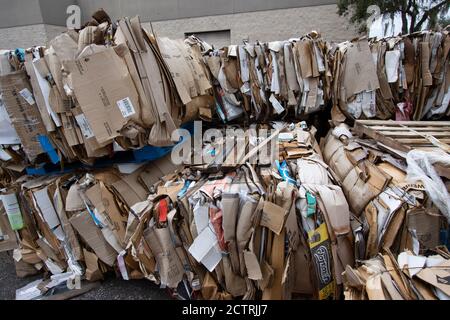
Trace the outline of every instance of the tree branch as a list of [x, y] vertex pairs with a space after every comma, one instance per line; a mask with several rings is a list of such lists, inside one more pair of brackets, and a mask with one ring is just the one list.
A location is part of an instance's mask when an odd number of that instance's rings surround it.
[[414, 31], [419, 31], [424, 22], [429, 18], [430, 14], [434, 12], [439, 10], [440, 8], [441, 7], [447, 4], [448, 2], [449, 1], [445, 0], [440, 3], [439, 3], [435, 6], [429, 9], [424, 11], [424, 13], [422, 17], [414, 27]]

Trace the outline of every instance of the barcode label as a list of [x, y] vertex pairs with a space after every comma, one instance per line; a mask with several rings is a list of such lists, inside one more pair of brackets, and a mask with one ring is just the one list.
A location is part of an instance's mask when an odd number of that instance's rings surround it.
[[94, 137], [94, 134], [84, 114], [80, 114], [80, 115], [75, 116], [75, 118], [82, 132], [83, 136], [87, 139]]
[[34, 105], [35, 103], [34, 97], [33, 96], [31, 92], [26, 88], [22, 90], [18, 93], [31, 105]]
[[118, 101], [117, 100], [117, 104], [121, 112], [123, 117], [126, 118], [131, 116], [135, 114], [136, 113], [131, 101], [129, 97], [126, 98]]
[[284, 108], [281, 104], [276, 98], [274, 95], [275, 94], [272, 94], [269, 100], [274, 108], [277, 114], [280, 114], [286, 110]]

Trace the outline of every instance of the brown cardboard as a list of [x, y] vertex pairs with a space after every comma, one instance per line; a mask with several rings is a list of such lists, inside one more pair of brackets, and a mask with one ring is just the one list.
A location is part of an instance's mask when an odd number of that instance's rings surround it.
[[383, 254], [382, 256], [387, 270], [391, 276], [391, 277], [395, 283], [397, 288], [398, 288], [400, 293], [404, 299], [411, 299], [410, 287], [409, 286], [405, 276], [403, 272], [399, 268], [397, 262], [393, 257], [391, 253], [388, 250], [388, 254]]
[[4, 76], [0, 76], [0, 90], [4, 104], [14, 127], [23, 145], [24, 150], [31, 162], [34, 161], [37, 156], [43, 152], [42, 148], [38, 139], [38, 135], [46, 135], [47, 132], [42, 122], [40, 114], [33, 97], [31, 96], [26, 100], [21, 92], [25, 94], [32, 94], [32, 90], [25, 71], [19, 71]]
[[122, 175], [120, 180], [117, 181], [112, 184], [113, 189], [116, 191], [116, 195], [118, 196], [130, 207], [139, 202], [146, 200], [148, 195], [148, 191], [139, 183], [139, 177], [141, 172], [138, 170], [133, 173], [126, 175]]
[[274, 232], [278, 235], [280, 235], [284, 225], [286, 216], [287, 216], [287, 211], [281, 207], [273, 203], [266, 201], [264, 204], [260, 225], [268, 228]]
[[284, 250], [284, 244], [285, 232], [283, 231], [278, 235], [274, 235], [272, 247], [270, 254], [270, 264], [274, 272], [272, 285], [264, 290], [262, 298], [264, 300], [280, 300], [282, 297], [282, 280], [284, 268], [284, 257], [285, 259]]
[[[124, 56], [126, 62], [132, 78], [138, 92], [140, 101], [142, 108], [142, 120], [148, 127], [154, 124], [156, 115], [152, 105], [151, 106], [151, 101], [144, 90], [143, 82], [148, 80], [144, 77], [145, 75], [140, 76], [138, 69], [132, 55], [130, 50], [130, 52]], [[115, 41], [118, 45], [123, 43], [126, 44], [128, 39], [133, 40], [130, 34], [129, 38], [125, 38], [124, 32], [120, 26], [116, 32], [115, 37]], [[133, 50], [132, 44], [128, 45]], [[140, 58], [144, 53], [141, 53]], [[119, 23], [122, 24], [122, 21]]]
[[230, 260], [228, 256], [224, 256], [222, 260], [223, 269], [226, 287], [228, 291], [234, 297], [243, 296], [247, 290], [246, 283], [245, 279], [238, 274], [233, 271]]
[[101, 144], [110, 141], [120, 135], [120, 132], [130, 120], [140, 122], [140, 107], [138, 94], [125, 62], [118, 54], [114, 48], [109, 48], [89, 56], [77, 60], [64, 63], [64, 67], [68, 70], [76, 97], [98, 142]]
[[178, 193], [181, 191], [184, 186], [184, 183], [180, 183], [169, 186], [165, 187], [166, 186], [159, 186], [158, 189], [157, 194], [160, 195], [168, 195], [173, 202], [176, 202]]
[[253, 252], [246, 250], [244, 253], [245, 266], [248, 274], [248, 278], [252, 280], [262, 280], [263, 278], [261, 268], [258, 261], [256, 256]]
[[77, 128], [81, 135], [81, 139], [84, 143], [84, 146], [86, 150], [87, 156], [92, 158], [105, 156], [110, 154], [111, 151], [109, 147], [111, 142], [110, 141], [100, 144], [97, 140], [91, 127], [86, 117], [79, 106], [71, 109], [72, 114], [75, 118], [77, 124]]
[[245, 200], [240, 210], [239, 220], [237, 220], [236, 233], [236, 240], [237, 248], [239, 255], [240, 273], [241, 275], [245, 274], [245, 267], [244, 255], [243, 253], [249, 242], [251, 237], [254, 230], [254, 216], [258, 202], [250, 198]]
[[440, 228], [440, 222], [441, 216], [426, 209], [419, 208], [415, 209], [412, 209], [407, 212], [407, 226], [411, 233], [414, 229], [420, 245], [420, 249], [422, 252], [428, 249], [433, 249], [440, 244], [439, 236]]
[[344, 192], [347, 197], [350, 206], [353, 212], [358, 216], [361, 214], [367, 204], [382, 192], [391, 179], [385, 173], [381, 171], [369, 161], [365, 161], [364, 165], [366, 169], [368, 180], [364, 181], [361, 177], [362, 173], [365, 173], [358, 167], [354, 167], [345, 178], [342, 184]]
[[52, 76], [59, 93], [60, 94], [63, 101], [67, 101], [68, 99], [64, 89], [62, 70], [62, 64], [56, 53], [54, 48], [51, 45], [46, 52], [44, 57], [47, 64], [49, 70]]
[[106, 242], [101, 231], [95, 224], [92, 218], [87, 211], [86, 211], [79, 214], [72, 216], [69, 220], [72, 225], [77, 231], [88, 245], [92, 248], [101, 261], [102, 261], [109, 266], [113, 266], [116, 260], [117, 254], [115, 250]]
[[[36, 104], [38, 108], [44, 125], [47, 131], [51, 132], [55, 130], [55, 125], [51, 118], [49, 113], [46, 107], [46, 103], [42, 92], [37, 79], [37, 72], [34, 67], [34, 63], [32, 60], [32, 55], [27, 55], [25, 61], [25, 67], [28, 74], [30, 78], [30, 83], [33, 89], [34, 96], [36, 101]], [[36, 63], [40, 62], [38, 60]], [[39, 59], [42, 60], [44, 59]]]
[[50, 46], [54, 49], [57, 56], [61, 62], [67, 61], [75, 59], [78, 49], [77, 41], [74, 40], [69, 33], [63, 33], [58, 36], [50, 41]]
[[300, 41], [295, 44], [296, 55], [299, 62], [301, 75], [303, 79], [309, 78], [313, 76], [312, 57], [312, 48], [311, 43], [308, 39], [304, 41]]
[[83, 253], [86, 266], [86, 271], [85, 275], [87, 280], [92, 282], [103, 279], [103, 275], [99, 268], [98, 262], [98, 258], [95, 254], [90, 252], [83, 248]]
[[54, 199], [55, 203], [55, 207], [63, 229], [65, 233], [67, 241], [70, 245], [75, 259], [78, 261], [82, 259], [82, 251], [81, 246], [77, 237], [75, 231], [70, 223], [65, 209], [63, 197], [61, 193], [61, 189], [59, 188], [60, 180], [57, 185], [58, 190], [56, 190]]
[[399, 236], [402, 225], [404, 221], [405, 213], [405, 209], [401, 207], [400, 207], [394, 215], [387, 228], [381, 241], [381, 246], [384, 248], [390, 248], [393, 246], [395, 239]]
[[425, 268], [419, 272], [416, 276], [422, 280], [443, 291], [446, 295], [450, 296], [450, 260], [446, 260], [433, 268]]
[[169, 88], [169, 80], [161, 63], [158, 59], [157, 51], [153, 48], [151, 43], [147, 40], [146, 36], [141, 26], [139, 16], [129, 19], [124, 19], [119, 22], [123, 35], [132, 51], [134, 56], [141, 83], [145, 94], [145, 102], [148, 102], [148, 106], [143, 114], [144, 122], [147, 123], [153, 122], [154, 124], [150, 132], [149, 139], [149, 143], [156, 146], [172, 145], [171, 136], [172, 131], [176, 129], [176, 125], [172, 116], [178, 116], [175, 105], [172, 100], [173, 94]]
[[45, 254], [47, 257], [55, 261], [56, 262], [61, 263], [60, 259], [58, 257], [56, 252], [41, 238], [36, 241], [36, 242], [40, 248]]
[[345, 67], [345, 72], [342, 85], [345, 89], [345, 96], [347, 100], [350, 97], [363, 91], [372, 91], [380, 88], [375, 65], [369, 47], [368, 41], [364, 39], [353, 43], [347, 50], [347, 57]]
[[190, 53], [193, 50], [181, 40], [171, 40], [167, 38], [157, 38], [158, 45], [164, 60], [168, 66], [183, 104], [188, 104], [192, 98], [205, 94], [207, 90], [211, 88], [211, 86], [203, 70], [198, 61], [193, 60]]
[[166, 285], [170, 288], [176, 288], [183, 277], [184, 273], [183, 265], [182, 265], [173, 245], [168, 228], [156, 229], [158, 228], [149, 228], [144, 232], [144, 236], [158, 262], [158, 266], [162, 284]]
[[111, 223], [110, 227], [113, 232], [121, 244], [124, 244], [126, 229], [127, 218], [124, 216], [122, 216], [120, 209], [117, 207], [114, 196], [105, 186], [102, 182], [96, 184], [86, 191], [86, 195], [91, 202], [98, 211], [100, 213], [106, 214], [109, 218]]
[[430, 51], [429, 42], [421, 42], [420, 45], [421, 62], [423, 86], [427, 87], [432, 85], [433, 84], [433, 80], [432, 75], [430, 71]]

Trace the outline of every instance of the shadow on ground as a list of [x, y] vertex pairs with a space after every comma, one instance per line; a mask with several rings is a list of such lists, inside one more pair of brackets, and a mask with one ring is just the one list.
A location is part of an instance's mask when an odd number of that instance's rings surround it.
[[[112, 276], [103, 281], [101, 286], [73, 299], [76, 300], [164, 300], [171, 299], [166, 291], [161, 289], [148, 280], [139, 280], [125, 281]], [[40, 279], [42, 275], [21, 279], [16, 276], [14, 263], [13, 262], [12, 253], [0, 253], [0, 300], [14, 300], [16, 290], [35, 280]]]

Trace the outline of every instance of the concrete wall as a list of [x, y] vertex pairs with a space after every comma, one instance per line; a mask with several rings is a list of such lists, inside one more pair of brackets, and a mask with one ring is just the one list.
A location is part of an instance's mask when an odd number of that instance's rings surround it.
[[302, 7], [329, 4], [336, 4], [337, 0], [234, 0], [76, 0], [82, 9], [84, 21], [88, 20], [92, 12], [102, 7], [106, 9], [113, 19], [118, 19], [125, 16], [133, 16], [138, 14], [142, 17], [142, 21], [152, 21], [171, 20], [196, 17], [231, 14], [259, 11], [265, 11], [275, 9], [280, 9]]
[[73, 4], [77, 4], [77, 0], [39, 0], [43, 19], [44, 23], [48, 25], [64, 26], [66, 25], [67, 15], [66, 13], [67, 7]]
[[319, 31], [325, 39], [332, 41], [342, 41], [352, 39], [356, 34], [356, 30], [348, 24], [346, 19], [338, 16], [336, 4], [319, 6], [262, 11], [225, 15], [152, 22], [152, 26], [157, 35], [172, 38], [184, 38], [184, 33], [190, 33], [220, 30], [231, 30], [231, 44], [241, 44], [243, 39], [248, 39], [251, 43], [257, 40], [264, 41], [286, 40], [292, 37], [297, 37], [305, 34], [313, 30]]
[[40, 45], [44, 46], [52, 39], [62, 32], [66, 31], [65, 27], [41, 24], [37, 24], [33, 25], [23, 26], [7, 28], [0, 29], [0, 49], [5, 49], [28, 48], [36, 45]]
[[41, 11], [39, 0], [0, 0], [0, 28], [4, 28], [11, 27], [29, 25], [40, 24], [44, 23], [42, 16]]
[[[335, 3], [335, 1], [325, 0], [314, 1], [310, 0], [247, 0], [243, 1], [233, 0], [76, 0], [0, 0], [0, 48], [30, 47], [34, 45], [44, 45], [47, 41], [65, 30], [66, 12], [67, 6], [75, 2], [79, 4], [86, 20], [98, 8], [103, 7], [110, 13], [113, 19], [139, 14], [143, 22], [152, 21], [153, 28], [158, 36], [166, 36], [172, 38], [184, 38], [185, 33], [192, 33], [222, 31], [230, 31], [230, 44], [240, 44], [244, 38], [252, 42], [257, 40], [264, 41], [283, 40], [299, 36], [314, 30], [320, 31], [325, 39], [339, 41], [351, 39], [356, 35], [355, 29], [350, 27], [346, 19], [337, 15], [337, 6], [333, 4], [317, 5], [321, 3]], [[222, 45], [226, 44], [221, 38], [218, 44]], [[165, 20], [169, 17], [183, 17]], [[282, 9], [289, 6], [298, 6], [292, 8]]]

